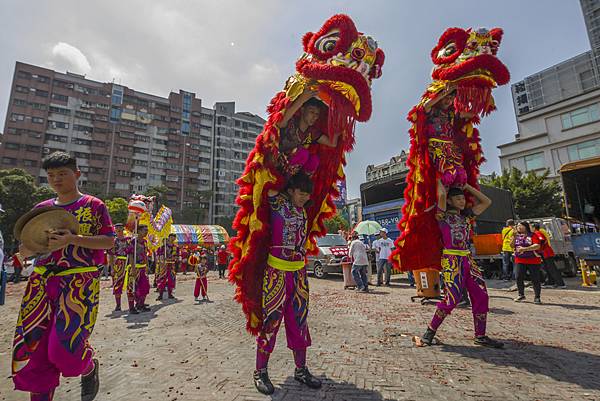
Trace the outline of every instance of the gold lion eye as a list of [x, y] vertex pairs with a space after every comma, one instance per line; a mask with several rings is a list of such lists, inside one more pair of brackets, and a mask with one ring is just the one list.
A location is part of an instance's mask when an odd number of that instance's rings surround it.
[[323, 37], [317, 40], [315, 46], [320, 52], [327, 53], [334, 51], [339, 40], [339, 36], [335, 33]]
[[453, 54], [457, 51], [457, 48], [455, 44], [454, 43], [450, 43], [444, 48], [443, 52], [443, 56], [447, 57]]

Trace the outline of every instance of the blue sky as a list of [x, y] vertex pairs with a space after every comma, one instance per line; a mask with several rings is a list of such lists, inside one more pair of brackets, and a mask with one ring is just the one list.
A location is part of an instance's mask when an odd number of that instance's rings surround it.
[[[359, 184], [364, 181], [366, 165], [383, 163], [408, 146], [406, 113], [418, 100], [429, 81], [432, 64], [428, 54], [446, 27], [501, 27], [506, 32], [498, 55], [511, 70], [512, 82], [590, 49], [579, 2], [575, 0], [433, 1], [384, 0], [342, 1], [224, 0], [120, 1], [86, 2], [74, 0], [33, 1], [3, 0], [0, 5], [0, 22], [4, 32], [0, 37], [0, 118], [4, 121], [15, 60], [86, 74], [91, 79], [118, 82], [138, 90], [166, 97], [171, 90], [185, 89], [196, 93], [209, 108], [216, 101], [236, 101], [238, 110], [256, 113], [264, 116], [266, 105], [293, 71], [295, 61], [301, 54], [300, 38], [305, 31], [316, 31], [328, 17], [336, 13], [347, 13], [353, 18], [359, 30], [375, 37], [387, 54], [382, 77], [373, 84], [374, 110], [371, 120], [358, 126], [356, 148], [349, 156], [347, 170], [349, 196], [359, 196]], [[498, 110], [483, 121], [480, 127], [487, 162], [482, 169], [483, 174], [499, 170], [497, 145], [513, 140], [517, 129], [509, 84], [494, 91]]]

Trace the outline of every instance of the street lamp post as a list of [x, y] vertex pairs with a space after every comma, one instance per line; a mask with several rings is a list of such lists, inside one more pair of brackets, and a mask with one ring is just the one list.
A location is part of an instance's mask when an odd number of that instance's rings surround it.
[[186, 156], [186, 148], [192, 145], [189, 143], [185, 143], [185, 145], [183, 149], [183, 159], [182, 168], [181, 187], [181, 191], [180, 198], [181, 196], [180, 203], [180, 212], [183, 211], [184, 197], [184, 182], [185, 176]]

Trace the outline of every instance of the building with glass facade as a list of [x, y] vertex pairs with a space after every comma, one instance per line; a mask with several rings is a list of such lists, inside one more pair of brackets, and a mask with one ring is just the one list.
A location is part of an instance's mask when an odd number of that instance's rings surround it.
[[600, 155], [600, 71], [598, 59], [600, 55], [600, 0], [580, 0], [591, 46], [591, 50], [532, 75], [512, 85], [513, 102], [517, 119], [518, 131], [514, 141], [499, 146], [502, 170], [514, 167], [525, 172], [532, 171], [539, 172], [549, 169], [551, 178], [558, 178], [558, 169], [566, 163]]

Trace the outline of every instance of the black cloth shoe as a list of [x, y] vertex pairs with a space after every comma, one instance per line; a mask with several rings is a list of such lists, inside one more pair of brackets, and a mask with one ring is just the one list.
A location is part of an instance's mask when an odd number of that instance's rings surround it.
[[139, 314], [139, 311], [136, 309], [134, 308], [129, 310], [129, 314]]
[[147, 312], [151, 311], [151, 309], [145, 305], [141, 307], [139, 307], [136, 309], [140, 312]]
[[120, 305], [117, 305], [114, 310], [116, 312], [117, 312], [122, 310]]
[[428, 346], [430, 346], [433, 344], [436, 332], [428, 327], [425, 333], [421, 338], [422, 342]]
[[266, 395], [270, 395], [274, 393], [274, 387], [269, 377], [267, 369], [255, 370], [253, 376], [254, 385], [259, 392]]
[[96, 396], [98, 392], [99, 388], [99, 363], [97, 359], [93, 359], [94, 366], [94, 370], [87, 375], [81, 375], [81, 401], [92, 401]]
[[501, 341], [494, 340], [486, 336], [479, 336], [474, 339], [474, 344], [493, 348], [502, 348], [504, 347], [504, 343], [500, 342]]
[[155, 299], [158, 301], [162, 301], [163, 299], [163, 295], [161, 294]]
[[295, 368], [294, 379], [306, 385], [312, 389], [317, 389], [321, 388], [322, 384], [321, 380], [312, 375], [309, 371], [307, 367], [301, 368]]
[[168, 299], [173, 299], [176, 297], [174, 295], [170, 294], [168, 294]]

